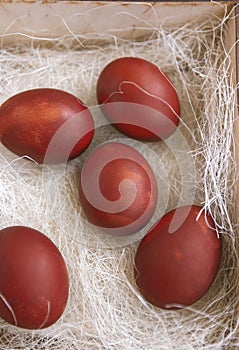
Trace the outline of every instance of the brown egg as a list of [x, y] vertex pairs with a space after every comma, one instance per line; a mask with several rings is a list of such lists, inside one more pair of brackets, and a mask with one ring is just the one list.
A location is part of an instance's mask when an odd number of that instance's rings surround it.
[[185, 307], [195, 303], [206, 293], [215, 278], [219, 266], [221, 255], [221, 240], [217, 234], [214, 222], [210, 215], [205, 213], [199, 206], [185, 206], [172, 211], [168, 213], [160, 220], [155, 225], [143, 239], [138, 248], [135, 258], [135, 276], [137, 285], [141, 293], [149, 302], [158, 307], [171, 309]]
[[50, 239], [38, 231], [28, 227], [18, 226], [4, 228], [0, 232], [0, 317], [11, 324], [22, 328], [31, 329], [36, 329], [45, 328], [51, 325], [57, 321], [64, 311], [67, 302], [69, 285], [67, 269], [62, 256], [57, 248]]
[[41, 88], [22, 92], [8, 99], [0, 108], [0, 141], [11, 151], [20, 156], [27, 156], [39, 163], [56, 163], [66, 161], [79, 155], [87, 148], [91, 141], [94, 133], [94, 128], [92, 116], [85, 105], [78, 99], [74, 96], [64, 91], [53, 89]]
[[133, 138], [145, 141], [153, 141], [167, 138], [176, 130], [179, 123], [180, 111], [180, 106], [178, 96], [175, 88], [170, 80], [162, 70], [157, 66], [151, 62], [141, 58], [135, 57], [121, 57], [109, 63], [103, 70], [98, 78], [97, 87], [97, 98], [102, 111], [105, 116], [113, 126], [126, 135]]
[[156, 180], [150, 165], [140, 153], [130, 146], [117, 142], [110, 142], [102, 145], [95, 149], [85, 162], [82, 169], [79, 188], [79, 196], [81, 204], [89, 221], [100, 228], [105, 232], [112, 235], [129, 235], [138, 231], [147, 224], [154, 212], [156, 206], [158, 194]]

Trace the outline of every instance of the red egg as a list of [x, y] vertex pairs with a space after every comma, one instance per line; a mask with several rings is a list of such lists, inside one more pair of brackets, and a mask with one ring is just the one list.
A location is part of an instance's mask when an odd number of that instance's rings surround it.
[[6, 227], [0, 231], [0, 317], [11, 324], [26, 329], [39, 329], [48, 327], [57, 321], [64, 311], [67, 302], [69, 285], [67, 269], [62, 256], [57, 248], [50, 239], [38, 231], [31, 228], [20, 226]]
[[135, 273], [136, 283], [142, 295], [152, 304], [158, 307], [172, 309], [185, 307], [195, 303], [206, 293], [215, 278], [219, 266], [221, 255], [221, 238], [218, 237], [214, 221], [210, 215], [197, 206], [186, 206], [175, 209], [168, 213], [160, 220], [157, 223], [142, 240], [138, 248], [135, 258]]
[[53, 163], [64, 162], [77, 156], [83, 152], [88, 146], [92, 139], [94, 131], [93, 119], [87, 107], [76, 97], [64, 91], [53, 89], [41, 88], [22, 92], [8, 99], [0, 108], [0, 139], [3, 145], [14, 153], [20, 156], [27, 156], [39, 163]]
[[153, 141], [167, 138], [175, 131], [179, 123], [180, 107], [177, 93], [172, 83], [166, 75], [154, 64], [142, 58], [124, 57], [115, 60], [109, 63], [103, 70], [98, 78], [97, 87], [97, 97], [103, 113], [110, 122], [120, 131], [126, 135], [133, 138], [145, 141]]
[[81, 173], [79, 189], [79, 196], [81, 204], [89, 221], [100, 228], [105, 232], [112, 235], [129, 235], [138, 231], [145, 226], [153, 214], [157, 203], [157, 193], [158, 195], [156, 180], [150, 165], [140, 153], [130, 146], [117, 142], [109, 142], [100, 146], [93, 151], [84, 164]]

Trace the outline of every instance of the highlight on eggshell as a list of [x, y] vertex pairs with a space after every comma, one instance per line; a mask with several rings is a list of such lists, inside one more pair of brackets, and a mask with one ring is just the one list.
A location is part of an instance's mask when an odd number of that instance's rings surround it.
[[17, 327], [28, 329], [40, 329], [48, 327], [54, 324], [62, 315], [67, 304], [69, 288], [69, 281], [67, 269], [64, 259], [55, 244], [46, 236], [42, 233], [32, 228], [23, 226], [10, 226], [0, 230], [0, 317], [9, 323]]
[[115, 236], [121, 236], [130, 235], [140, 230], [148, 223], [154, 212], [157, 204], [158, 190], [155, 176], [149, 164], [143, 156], [131, 146], [118, 142], [106, 142], [95, 149], [89, 156], [84, 163], [80, 174], [79, 193], [79, 199], [86, 216], [91, 223], [100, 228], [102, 232]]
[[[0, 106], [0, 140], [3, 145], [11, 151], [19, 156], [24, 156], [29, 158], [38, 163], [47, 163], [47, 164], [64, 162], [81, 154], [90, 144], [94, 134], [94, 123], [91, 114], [86, 106], [77, 98], [73, 95], [64, 91], [51, 88], [40, 88], [21, 92], [11, 97]], [[60, 138], [55, 136], [61, 129]], [[50, 141], [54, 138], [54, 142]]]
[[[168, 76], [158, 67], [153, 63], [141, 58], [135, 57], [121, 57], [109, 63], [102, 71], [98, 79], [96, 89], [98, 102], [104, 115], [114, 127], [124, 134], [132, 138], [144, 141], [156, 141], [165, 139], [172, 135], [176, 130], [179, 123], [180, 113], [180, 105], [177, 93], [175, 88]], [[144, 106], [149, 108], [143, 109]]]
[[[221, 258], [222, 240], [217, 231], [216, 225], [212, 217], [204, 209], [199, 206], [194, 205], [186, 206], [188, 205], [174, 209], [167, 213], [152, 227], [139, 244], [135, 257], [134, 273], [137, 287], [139, 291], [148, 302], [157, 307], [165, 309], [178, 309], [190, 306], [200, 300], [209, 289], [213, 282], [217, 274], [219, 267]], [[174, 232], [170, 232], [170, 226], [173, 220], [178, 221], [178, 225], [174, 225]]]

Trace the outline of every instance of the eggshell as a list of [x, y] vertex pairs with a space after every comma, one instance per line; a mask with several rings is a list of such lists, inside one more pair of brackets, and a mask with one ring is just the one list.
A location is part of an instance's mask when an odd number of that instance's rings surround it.
[[39, 329], [48, 327], [57, 321], [64, 311], [67, 302], [69, 283], [67, 269], [63, 258], [59, 251], [50, 239], [38, 231], [28, 227], [20, 226], [6, 227], [0, 231], [0, 317], [11, 324], [26, 329]]
[[22, 92], [8, 99], [0, 108], [0, 141], [11, 151], [20, 156], [27, 156], [39, 163], [54, 163], [63, 162], [73, 158], [80, 154], [87, 148], [91, 141], [94, 133], [94, 126], [92, 117], [88, 109], [79, 99], [67, 92], [55, 89], [40, 88]]
[[178, 96], [176, 91], [171, 81], [162, 70], [154, 64], [144, 59], [136, 57], [123, 57], [110, 62], [103, 70], [98, 78], [97, 87], [97, 97], [103, 113], [108, 120], [120, 131], [130, 137], [145, 141], [153, 141], [167, 138], [175, 131], [179, 123], [180, 107]]
[[221, 256], [221, 239], [217, 234], [215, 224], [211, 216], [207, 214], [198, 206], [184, 206], [171, 211], [158, 221], [140, 243], [135, 258], [135, 273], [136, 283], [142, 295], [152, 304], [158, 307], [172, 309], [185, 307], [193, 304], [201, 298], [207, 291], [211, 285], [217, 273]]
[[156, 180], [153, 172], [150, 166], [143, 156], [133, 148], [127, 145], [117, 142], [109, 142], [102, 145], [95, 149], [85, 162], [81, 172], [79, 188], [79, 196], [81, 204], [87, 217], [91, 223], [99, 227], [105, 232], [112, 235], [128, 235], [137, 232], [147, 224], [154, 212], [157, 202], [158, 193]]

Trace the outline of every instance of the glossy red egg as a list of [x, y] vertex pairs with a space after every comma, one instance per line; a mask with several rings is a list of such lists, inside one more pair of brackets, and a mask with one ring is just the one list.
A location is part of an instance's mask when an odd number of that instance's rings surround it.
[[27, 156], [39, 163], [56, 163], [66, 161], [79, 155], [87, 148], [91, 141], [94, 133], [94, 126], [92, 117], [88, 109], [79, 99], [67, 92], [55, 89], [41, 88], [22, 92], [8, 99], [0, 108], [0, 141], [11, 151], [20, 156]]
[[39, 329], [48, 327], [57, 321], [63, 313], [67, 303], [69, 286], [68, 275], [66, 265], [62, 256], [58, 249], [49, 238], [38, 231], [31, 228], [20, 226], [6, 227], [0, 231], [0, 317], [11, 324], [26, 329]]
[[211, 216], [207, 213], [197, 206], [186, 206], [173, 210], [168, 213], [160, 220], [156, 224], [143, 239], [138, 248], [135, 258], [135, 273], [136, 283], [142, 295], [152, 304], [158, 307], [171, 309], [185, 307], [195, 303], [206, 293], [216, 276], [220, 262], [221, 254], [221, 239], [217, 234], [215, 224]]
[[154, 212], [157, 202], [157, 197], [158, 193], [156, 180], [153, 172], [150, 166], [143, 156], [133, 148], [127, 145], [117, 142], [109, 142], [102, 145], [95, 149], [85, 162], [82, 169], [81, 173], [79, 189], [79, 195], [80, 201], [86, 215], [90, 222], [99, 227], [105, 232], [112, 235], [129, 235], [138, 231], [147, 224]]
[[128, 57], [123, 57], [110, 62], [103, 70], [100, 75], [97, 84], [97, 97], [103, 113], [110, 122], [120, 131], [130, 137], [145, 141], [153, 141], [167, 138], [175, 131], [179, 123], [180, 107], [178, 96], [176, 91], [172, 83], [163, 71], [159, 69], [156, 65], [142, 58]]

